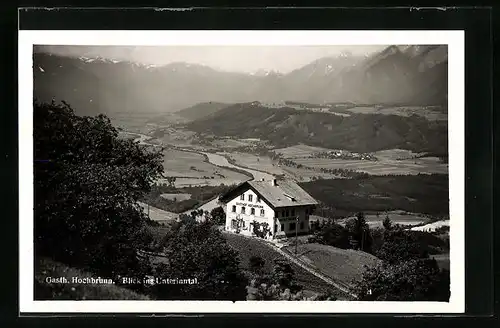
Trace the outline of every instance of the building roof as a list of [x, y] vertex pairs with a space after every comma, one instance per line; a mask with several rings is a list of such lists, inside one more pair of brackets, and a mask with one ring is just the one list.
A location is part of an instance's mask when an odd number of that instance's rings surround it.
[[221, 197], [222, 200], [227, 199], [228, 196], [246, 185], [252, 189], [274, 208], [282, 207], [295, 206], [316, 205], [319, 203], [297, 184], [290, 180], [277, 180], [274, 186], [271, 181], [253, 181], [247, 181], [241, 184], [231, 191]]

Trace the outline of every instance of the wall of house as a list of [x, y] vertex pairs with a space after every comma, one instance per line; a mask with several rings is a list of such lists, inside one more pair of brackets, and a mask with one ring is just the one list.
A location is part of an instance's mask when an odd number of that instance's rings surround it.
[[[268, 223], [269, 229], [273, 229], [274, 210], [263, 200], [257, 201], [258, 197], [256, 193], [250, 189], [248, 189], [235, 197], [226, 204], [226, 223], [225, 228], [229, 231], [235, 231], [236, 229], [233, 223], [238, 217], [243, 220], [240, 229], [240, 233], [246, 235], [252, 235], [253, 228], [252, 228], [251, 224], [254, 220], [260, 223]], [[242, 213], [243, 206], [245, 209], [245, 213]], [[264, 210], [263, 215], [261, 215], [261, 210]], [[254, 209], [254, 213], [252, 213], [252, 209]], [[243, 199], [240, 198], [243, 194]]]
[[[276, 230], [275, 237], [283, 237], [287, 235], [292, 235], [296, 233], [301, 234], [307, 233], [309, 230], [309, 216], [311, 212], [311, 207], [302, 206], [298, 207], [294, 207], [280, 208], [276, 209]], [[296, 229], [293, 228], [294, 223]], [[297, 222], [297, 216], [299, 217]]]

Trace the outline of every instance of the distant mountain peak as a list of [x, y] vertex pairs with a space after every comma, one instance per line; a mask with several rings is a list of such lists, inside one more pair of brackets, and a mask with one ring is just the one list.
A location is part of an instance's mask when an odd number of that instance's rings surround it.
[[342, 51], [338, 56], [338, 57], [343, 58], [351, 57], [353, 56], [352, 52], [348, 51]]
[[254, 76], [282, 76], [283, 74], [276, 70], [268, 69], [260, 69], [250, 74]]
[[94, 57], [81, 56], [77, 58], [86, 63], [97, 62], [112, 63], [116, 63], [120, 62], [119, 60], [108, 58], [106, 58], [98, 56]]

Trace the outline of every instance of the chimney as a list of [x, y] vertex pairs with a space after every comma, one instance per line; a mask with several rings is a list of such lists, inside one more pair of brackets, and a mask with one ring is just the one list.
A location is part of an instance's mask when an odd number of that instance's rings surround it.
[[265, 181], [265, 178], [261, 178], [261, 181]]
[[277, 186], [277, 179], [275, 178], [274, 177], [271, 181], [271, 185], [273, 186]]

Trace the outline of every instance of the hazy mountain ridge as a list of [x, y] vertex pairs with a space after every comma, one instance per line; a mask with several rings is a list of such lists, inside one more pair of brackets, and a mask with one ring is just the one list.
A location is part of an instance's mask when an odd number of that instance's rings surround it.
[[271, 102], [288, 100], [318, 103], [332, 102], [377, 103], [409, 103], [417, 105], [444, 104], [447, 98], [447, 46], [391, 46], [370, 56], [354, 56], [346, 52], [338, 56], [321, 58], [287, 74], [266, 70], [250, 74], [219, 71], [208, 66], [178, 62], [162, 66], [148, 65], [102, 58], [68, 57], [39, 53], [34, 54], [34, 65], [35, 97], [48, 102], [53, 98], [66, 101], [78, 110], [88, 113], [105, 112], [171, 112], [202, 103], [212, 102], [235, 103], [256, 101]]

